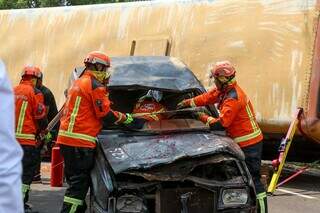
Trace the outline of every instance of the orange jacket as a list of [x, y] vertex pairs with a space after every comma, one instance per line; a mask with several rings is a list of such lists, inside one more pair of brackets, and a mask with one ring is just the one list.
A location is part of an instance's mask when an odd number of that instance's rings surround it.
[[15, 110], [16, 138], [21, 145], [30, 145], [35, 146], [36, 142], [36, 136], [40, 131], [46, 127], [46, 124], [42, 127], [38, 125], [38, 121], [42, 120], [46, 120], [46, 112], [44, 103], [44, 99], [41, 91], [35, 88], [30, 81], [26, 81], [22, 80], [19, 85], [14, 88], [15, 100]]
[[139, 100], [135, 106], [133, 110], [133, 113], [136, 114], [142, 113], [143, 116], [141, 117], [149, 121], [156, 121], [165, 119], [165, 117], [164, 116], [160, 114], [156, 115], [143, 115], [143, 113], [161, 112], [166, 111], [165, 107], [161, 104], [155, 101], [151, 100]]
[[211, 125], [217, 122], [220, 122], [222, 126], [226, 128], [226, 131], [229, 136], [242, 147], [250, 146], [259, 142], [263, 139], [262, 133], [256, 121], [255, 115], [252, 104], [242, 89], [235, 83], [229, 85], [224, 91], [220, 91], [215, 88], [204, 94], [198, 96], [190, 100], [189, 104], [192, 106], [202, 106], [217, 103], [220, 114], [218, 118], [214, 118], [210, 116], [206, 115], [200, 116], [200, 120], [207, 124], [207, 125]]
[[68, 90], [68, 94], [64, 109], [63, 115], [60, 121], [61, 122], [57, 140], [57, 144], [62, 144], [70, 146], [80, 147], [95, 148], [96, 146], [96, 137], [102, 127], [102, 119], [108, 117], [115, 123], [123, 123], [126, 119], [126, 115], [119, 112], [113, 111], [110, 108], [110, 103], [106, 89], [103, 85], [96, 80], [90, 71], [86, 71], [83, 75], [73, 83], [72, 87]]

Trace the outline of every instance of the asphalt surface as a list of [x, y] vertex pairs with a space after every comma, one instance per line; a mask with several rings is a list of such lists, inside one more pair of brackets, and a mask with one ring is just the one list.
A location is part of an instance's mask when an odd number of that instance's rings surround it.
[[268, 197], [269, 207], [269, 212], [274, 213], [282, 213], [286, 212], [295, 213], [316, 213], [320, 212], [320, 177], [307, 176], [303, 175], [305, 176], [300, 176], [276, 190], [273, 196]]
[[[288, 183], [278, 189], [273, 196], [268, 197], [269, 213], [316, 213], [320, 212], [320, 178], [316, 177], [303, 175], [304, 176], [300, 176]], [[30, 195], [30, 202], [35, 210], [39, 211], [39, 213], [55, 213], [59, 212], [62, 204], [64, 192], [66, 187], [50, 187], [48, 172], [43, 172], [43, 184], [33, 184], [31, 188], [32, 188]]]

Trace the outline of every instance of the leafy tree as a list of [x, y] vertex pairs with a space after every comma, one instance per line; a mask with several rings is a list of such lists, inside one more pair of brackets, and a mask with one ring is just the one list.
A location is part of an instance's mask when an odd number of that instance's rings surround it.
[[0, 9], [8, 9], [29, 8], [47, 7], [58, 6], [64, 6], [79, 5], [90, 4], [109, 3], [120, 2], [124, 2], [135, 1], [133, 0], [0, 0]]
[[64, 2], [66, 1], [62, 0], [40, 0], [40, 7], [45, 7], [60, 6], [64, 6]]

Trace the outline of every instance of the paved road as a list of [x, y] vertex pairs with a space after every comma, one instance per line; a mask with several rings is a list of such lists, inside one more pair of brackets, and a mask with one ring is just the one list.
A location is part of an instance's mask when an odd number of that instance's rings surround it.
[[[320, 179], [315, 177], [305, 176], [300, 176], [291, 182], [280, 188], [276, 191], [275, 195], [268, 198], [269, 206], [269, 213], [316, 213], [320, 212]], [[37, 210], [41, 213], [55, 213], [59, 212], [63, 198], [65, 187], [59, 188], [54, 188], [50, 187], [49, 183], [48, 178], [41, 184], [36, 184], [32, 185], [32, 189], [31, 196], [30, 200], [33, 205], [35, 210]]]
[[275, 195], [268, 198], [269, 204], [270, 213], [312, 213], [316, 213], [320, 212], [320, 179], [316, 177], [305, 176], [301, 176], [296, 179], [280, 188], [276, 191]]

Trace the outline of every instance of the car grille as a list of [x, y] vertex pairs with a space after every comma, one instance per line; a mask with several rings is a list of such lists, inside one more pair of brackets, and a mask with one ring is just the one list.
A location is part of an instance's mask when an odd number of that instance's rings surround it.
[[191, 187], [193, 188], [185, 188], [163, 189], [157, 191], [156, 196], [156, 213], [200, 213], [198, 212], [205, 213], [213, 213], [215, 209], [215, 193], [201, 188]]

